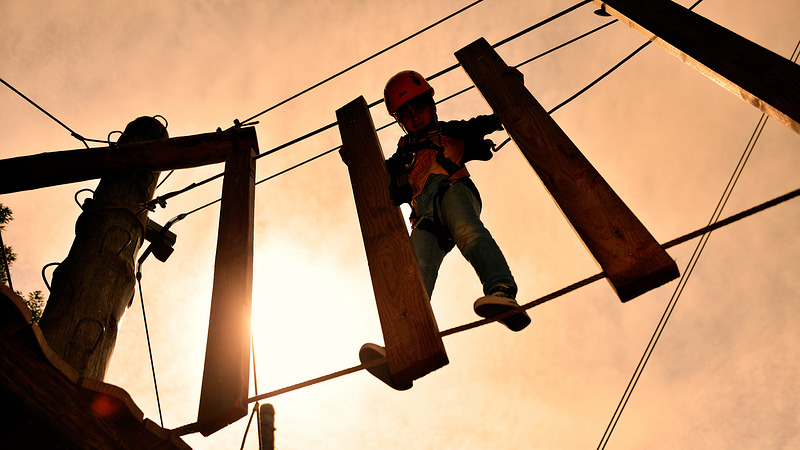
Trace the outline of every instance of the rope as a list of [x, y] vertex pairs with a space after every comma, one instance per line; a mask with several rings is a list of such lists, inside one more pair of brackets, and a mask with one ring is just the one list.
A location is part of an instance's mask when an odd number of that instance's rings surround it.
[[[604, 273], [600, 272], [570, 285], [499, 315], [469, 323], [442, 331], [439, 336], [445, 337], [503, 319], [542, 304], [588, 285], [605, 277]], [[798, 189], [743, 211], [726, 219], [714, 223], [667, 242], [660, 246], [665, 250], [704, 234], [708, 233], [800, 196], [800, 189]], [[381, 358], [372, 361], [351, 367], [306, 381], [252, 397], [245, 400], [248, 404], [334, 379], [346, 375], [386, 363], [386, 358]], [[197, 423], [193, 423], [174, 429], [181, 436], [195, 431]]]
[[[683, 273], [647, 346], [615, 410], [598, 446], [598, 450], [604, 449], [608, 442], [628, 402], [659, 339], [662, 334], [671, 315], [710, 237], [711, 230], [700, 234], [701, 238], [692, 255], [686, 269]], [[714, 225], [718, 220], [731, 195], [734, 188], [768, 120], [768, 116], [763, 112], [726, 187], [709, 221], [709, 226]], [[799, 41], [790, 59], [795, 60], [795, 53], [800, 46]]]
[[[306, 134], [271, 149], [256, 156], [255, 160], [263, 157], [277, 152], [339, 125], [338, 122], [332, 122]], [[614, 20], [552, 48], [515, 66], [516, 68], [529, 63], [603, 29], [616, 22]], [[588, 3], [584, 1], [572, 7], [558, 13], [492, 46], [495, 48], [558, 18], [575, 9]], [[257, 185], [293, 170], [341, 148], [341, 146], [337, 146], [268, 177], [258, 181]], [[224, 173], [220, 173], [216, 175], [198, 183], [194, 183], [180, 190], [169, 193], [152, 200], [150, 205], [154, 205], [220, 177]], [[476, 87], [473, 85], [442, 99], [436, 102], [438, 104], [443, 103]], [[189, 215], [221, 201], [221, 199], [216, 199], [184, 214]], [[427, 78], [433, 79], [460, 66], [460, 64], [456, 64]], [[384, 102], [380, 99], [368, 104], [369, 109]], [[376, 129], [376, 132], [392, 126], [395, 122], [390, 122]], [[497, 147], [497, 151], [511, 140], [507, 139]], [[588, 89], [586, 87], [581, 93]], [[254, 117], [247, 120], [252, 120]]]
[[8, 83], [4, 79], [0, 78], [0, 82], [1, 82], [10, 89], [28, 102], [61, 126], [71, 133], [71, 135], [83, 143], [88, 149], [89, 147], [86, 141], [95, 142], [106, 143], [106, 141], [85, 138], [71, 129], [61, 121], [37, 104], [21, 92]]
[[156, 373], [154, 365], [154, 360], [152, 352], [151, 343], [148, 327], [142, 291], [141, 278], [141, 264], [139, 264], [139, 269], [136, 276], [139, 289], [139, 293], [145, 332], [149, 355], [151, 368], [153, 377], [154, 387], [161, 426], [163, 429], [164, 425], [159, 393], [157, 385]]
[[253, 418], [255, 415], [259, 406], [258, 402], [257, 401], [253, 407], [253, 408], [251, 413], [246, 427], [243, 436], [241, 445], [240, 450], [244, 450], [244, 448], [246, 441], [247, 435], [248, 437], [250, 427], [252, 423]]
[[477, 0], [457, 11], [410, 35], [403, 39], [383, 49], [335, 74], [311, 86], [268, 108], [244, 121], [245, 123], [249, 122], [258, 117], [283, 105], [296, 98], [326, 83], [351, 70], [398, 46], [448, 20], [483, 1], [484, 0]]

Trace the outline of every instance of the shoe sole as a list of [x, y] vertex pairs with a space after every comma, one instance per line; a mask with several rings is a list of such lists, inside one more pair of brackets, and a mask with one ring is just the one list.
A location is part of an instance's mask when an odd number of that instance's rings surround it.
[[[391, 377], [388, 362], [374, 367], [368, 368], [368, 372], [395, 390], [402, 391], [410, 389], [413, 385], [413, 383], [409, 383], [406, 385], [399, 385], [395, 384]], [[359, 351], [359, 358], [362, 364], [386, 357], [385, 350], [381, 347], [375, 344], [364, 344]]]
[[[494, 317], [516, 308], [519, 306], [513, 299], [503, 297], [491, 296], [480, 297], [475, 303], [474, 308], [475, 312], [480, 316], [486, 318]], [[522, 330], [528, 326], [531, 322], [529, 315], [524, 311], [499, 321], [511, 330], [517, 332]]]

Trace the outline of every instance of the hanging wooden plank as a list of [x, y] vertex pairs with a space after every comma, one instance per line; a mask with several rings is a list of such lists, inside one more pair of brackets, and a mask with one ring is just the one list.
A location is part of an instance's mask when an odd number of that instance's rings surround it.
[[592, 0], [599, 6], [605, 5], [606, 11], [718, 84], [794, 131], [800, 134], [800, 66], [773, 52], [764, 48], [670, 0]]
[[[141, 143], [121, 144], [113, 148], [105, 147], [51, 152], [0, 160], [0, 194], [29, 190], [69, 183], [89, 180], [133, 171], [137, 169], [145, 169], [153, 172], [194, 167], [223, 162], [230, 158], [233, 150], [231, 136], [234, 131], [209, 133]], [[238, 131], [239, 140], [254, 147], [256, 141], [255, 130], [251, 128], [243, 128]]]
[[679, 273], [675, 263], [551, 117], [524, 86], [522, 81], [506, 64], [485, 40], [481, 39], [456, 52], [457, 59], [496, 114], [560, 208], [562, 212], [597, 261], [620, 298], [624, 302], [677, 278]]
[[256, 165], [254, 158], [258, 153], [258, 148], [249, 140], [238, 141], [233, 134], [233, 156], [226, 162], [223, 184], [208, 334], [198, 416], [198, 431], [207, 436], [246, 415], [249, 384], [251, 298], [252, 294], [255, 184]]
[[392, 379], [399, 385], [403, 385], [449, 363], [419, 271], [400, 209], [394, 206], [388, 194], [389, 177], [384, 158], [366, 102], [362, 96], [336, 111], [343, 144], [342, 157], [348, 168], [366, 252]]

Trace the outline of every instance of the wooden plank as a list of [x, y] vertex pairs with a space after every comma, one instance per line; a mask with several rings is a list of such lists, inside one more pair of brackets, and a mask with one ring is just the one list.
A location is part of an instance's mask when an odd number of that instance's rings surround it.
[[800, 132], [800, 66], [781, 56], [752, 42], [737, 34], [669, 0], [593, 0], [596, 5], [605, 5], [609, 13], [732, 93], [796, 132]]
[[[89, 180], [133, 171], [140, 168], [155, 172], [159, 171], [194, 167], [223, 162], [230, 158], [233, 152], [231, 134], [236, 130], [232, 130], [133, 144], [121, 144], [113, 148], [106, 147], [52, 152], [0, 160], [0, 194], [29, 190], [69, 183]], [[238, 131], [239, 139], [247, 145], [256, 146], [256, 137], [254, 128], [243, 128]]]
[[[79, 379], [77, 373], [55, 354], [49, 347], [37, 325], [28, 323], [26, 318], [29, 314], [22, 299], [3, 286], [0, 290], [0, 332], [0, 440], [5, 448], [78, 448], [97, 449], [102, 448], [135, 449], [189, 449], [187, 445], [172, 431], [163, 429], [146, 419], [127, 393], [118, 387], [85, 378]], [[22, 314], [6, 314], [18, 308]]]
[[562, 212], [599, 264], [622, 301], [627, 301], [676, 278], [680, 274], [675, 263], [538, 102], [524, 86], [522, 81], [505, 63], [483, 38], [455, 53], [460, 63], [496, 114], [560, 208]]
[[380, 144], [364, 98], [360, 97], [336, 111], [343, 144], [342, 157], [348, 168], [364, 243], [390, 370], [393, 380], [399, 385], [405, 384], [449, 363], [419, 271], [400, 209], [393, 205], [388, 194], [389, 177]]
[[252, 294], [255, 187], [256, 164], [254, 158], [259, 152], [249, 139], [238, 143], [233, 135], [234, 155], [226, 162], [223, 185], [215, 263], [215, 267], [205, 361], [198, 415], [198, 431], [207, 436], [246, 415], [249, 384], [251, 298]]

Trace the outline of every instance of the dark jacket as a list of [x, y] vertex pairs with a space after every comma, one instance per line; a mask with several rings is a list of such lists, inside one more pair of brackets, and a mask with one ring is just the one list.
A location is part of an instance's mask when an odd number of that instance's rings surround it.
[[487, 134], [503, 129], [499, 119], [494, 115], [483, 115], [467, 120], [438, 122], [420, 132], [400, 137], [397, 150], [386, 162], [390, 177], [389, 194], [396, 206], [409, 202], [414, 206], [412, 200], [422, 192], [432, 175], [451, 181], [464, 178], [469, 176], [465, 163], [472, 160], [487, 160], [491, 158], [494, 144], [484, 138]]

